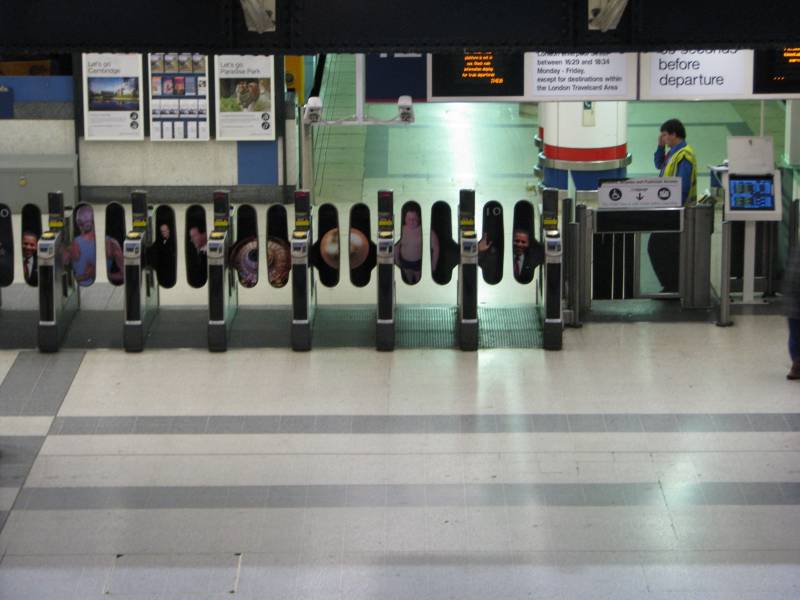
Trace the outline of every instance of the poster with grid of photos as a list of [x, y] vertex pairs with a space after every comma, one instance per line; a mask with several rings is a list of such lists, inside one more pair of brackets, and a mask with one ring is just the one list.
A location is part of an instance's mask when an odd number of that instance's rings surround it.
[[85, 139], [91, 141], [139, 141], [144, 139], [144, 131], [142, 119], [143, 108], [142, 104], [141, 85], [143, 81], [141, 54], [113, 54], [87, 53], [82, 55], [84, 130]]
[[148, 54], [150, 87], [150, 136], [153, 141], [209, 141], [208, 70], [208, 56], [196, 53], [165, 52]]
[[215, 57], [216, 113], [216, 139], [221, 140], [276, 140], [274, 121], [275, 102], [274, 57], [263, 55], [220, 55]]

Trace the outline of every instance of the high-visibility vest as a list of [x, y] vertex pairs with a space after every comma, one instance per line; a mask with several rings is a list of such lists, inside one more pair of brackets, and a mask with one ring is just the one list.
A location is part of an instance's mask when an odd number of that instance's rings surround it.
[[677, 176], [677, 169], [680, 162], [685, 159], [691, 164], [691, 186], [687, 197], [683, 203], [690, 201], [695, 202], [697, 199], [697, 164], [694, 151], [691, 146], [687, 145], [670, 155], [669, 160], [664, 170], [663, 177], [670, 177]]

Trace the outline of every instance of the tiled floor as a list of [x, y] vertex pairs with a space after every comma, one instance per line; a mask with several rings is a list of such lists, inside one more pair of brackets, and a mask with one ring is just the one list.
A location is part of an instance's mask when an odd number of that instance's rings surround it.
[[471, 354], [445, 350], [381, 352], [353, 349], [294, 354], [284, 350], [234, 350], [222, 355], [193, 350], [151, 351], [138, 355], [102, 350], [45, 356], [31, 352], [1, 353], [2, 510], [9, 511], [0, 539], [0, 598], [247, 598], [545, 598], [672, 599], [795, 598], [800, 596], [800, 419], [798, 385], [784, 380], [784, 321], [776, 317], [739, 317], [735, 328], [721, 329], [705, 323], [591, 325], [567, 333], [565, 351], [489, 350]]
[[[785, 321], [778, 317], [740, 316], [734, 328], [718, 328], [708, 322], [594, 323], [566, 332], [562, 352], [510, 348], [467, 353], [450, 350], [400, 350], [387, 354], [359, 348], [318, 348], [304, 355], [278, 349], [235, 349], [223, 354], [185, 349], [126, 354], [118, 350], [63, 351], [56, 355], [0, 350], [0, 564], [0, 600], [125, 598], [131, 600], [324, 599], [785, 600], [800, 598], [800, 385], [786, 381]], [[393, 186], [399, 202], [414, 198], [426, 208], [437, 198], [454, 199], [458, 186], [475, 185], [481, 200], [499, 197], [508, 211], [516, 199], [530, 196], [534, 120], [508, 105], [418, 107], [415, 128], [353, 127], [318, 132], [318, 196], [321, 201], [374, 203], [375, 189]], [[668, 115], [684, 118], [704, 163], [717, 161], [727, 133], [753, 131], [759, 117], [750, 104], [631, 104], [629, 116], [634, 175], [648, 173], [653, 132]], [[455, 286], [398, 286], [399, 303], [455, 302]], [[330, 116], [349, 116], [352, 78], [344, 67], [328, 83]], [[510, 284], [509, 272], [500, 287], [481, 286], [481, 302], [532, 303], [531, 289]], [[374, 283], [362, 290], [347, 284], [320, 293], [321, 303], [358, 303], [374, 300]], [[206, 292], [182, 284], [162, 296], [165, 306], [203, 305]], [[289, 304], [289, 291], [259, 288], [242, 292], [242, 304]], [[119, 294], [100, 287], [83, 308], [119, 308]], [[4, 315], [32, 301], [17, 287], [4, 295]], [[770, 103], [768, 123], [774, 125], [779, 107]], [[379, 116], [394, 107], [370, 107]]]

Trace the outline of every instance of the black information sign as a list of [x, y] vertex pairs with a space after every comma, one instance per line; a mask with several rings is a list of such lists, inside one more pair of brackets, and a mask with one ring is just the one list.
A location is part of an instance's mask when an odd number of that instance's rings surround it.
[[800, 94], [800, 47], [786, 47], [781, 49], [755, 50], [753, 92], [757, 94]]
[[524, 81], [525, 77], [524, 54], [501, 54], [489, 51], [466, 51], [462, 54], [432, 55], [432, 67], [431, 72], [432, 84], [431, 97], [481, 98], [492, 97], [514, 97], [523, 96], [525, 91]]

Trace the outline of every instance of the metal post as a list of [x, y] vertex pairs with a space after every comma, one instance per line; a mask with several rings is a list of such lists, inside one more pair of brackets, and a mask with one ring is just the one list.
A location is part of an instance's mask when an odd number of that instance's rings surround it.
[[790, 251], [797, 247], [798, 243], [798, 235], [800, 235], [800, 231], [797, 230], [800, 226], [800, 200], [796, 199], [792, 201], [790, 206], [788, 243]]
[[717, 326], [726, 327], [734, 324], [730, 317], [730, 305], [731, 301], [730, 294], [731, 243], [732, 231], [732, 223], [729, 221], [724, 221], [722, 225], [721, 275], [720, 292], [719, 317], [717, 322]]
[[365, 54], [355, 54], [355, 84], [356, 120], [359, 121], [363, 121], [365, 117], [365, 99], [366, 95], [365, 90]]
[[593, 237], [592, 210], [581, 204], [576, 207], [576, 218], [578, 225], [578, 239], [577, 243], [578, 253], [577, 283], [576, 294], [578, 311], [582, 314], [591, 309], [592, 291], [592, 267]]
[[313, 194], [314, 186], [314, 172], [313, 149], [313, 128], [311, 124], [305, 123], [301, 123], [301, 177], [300, 186]]

